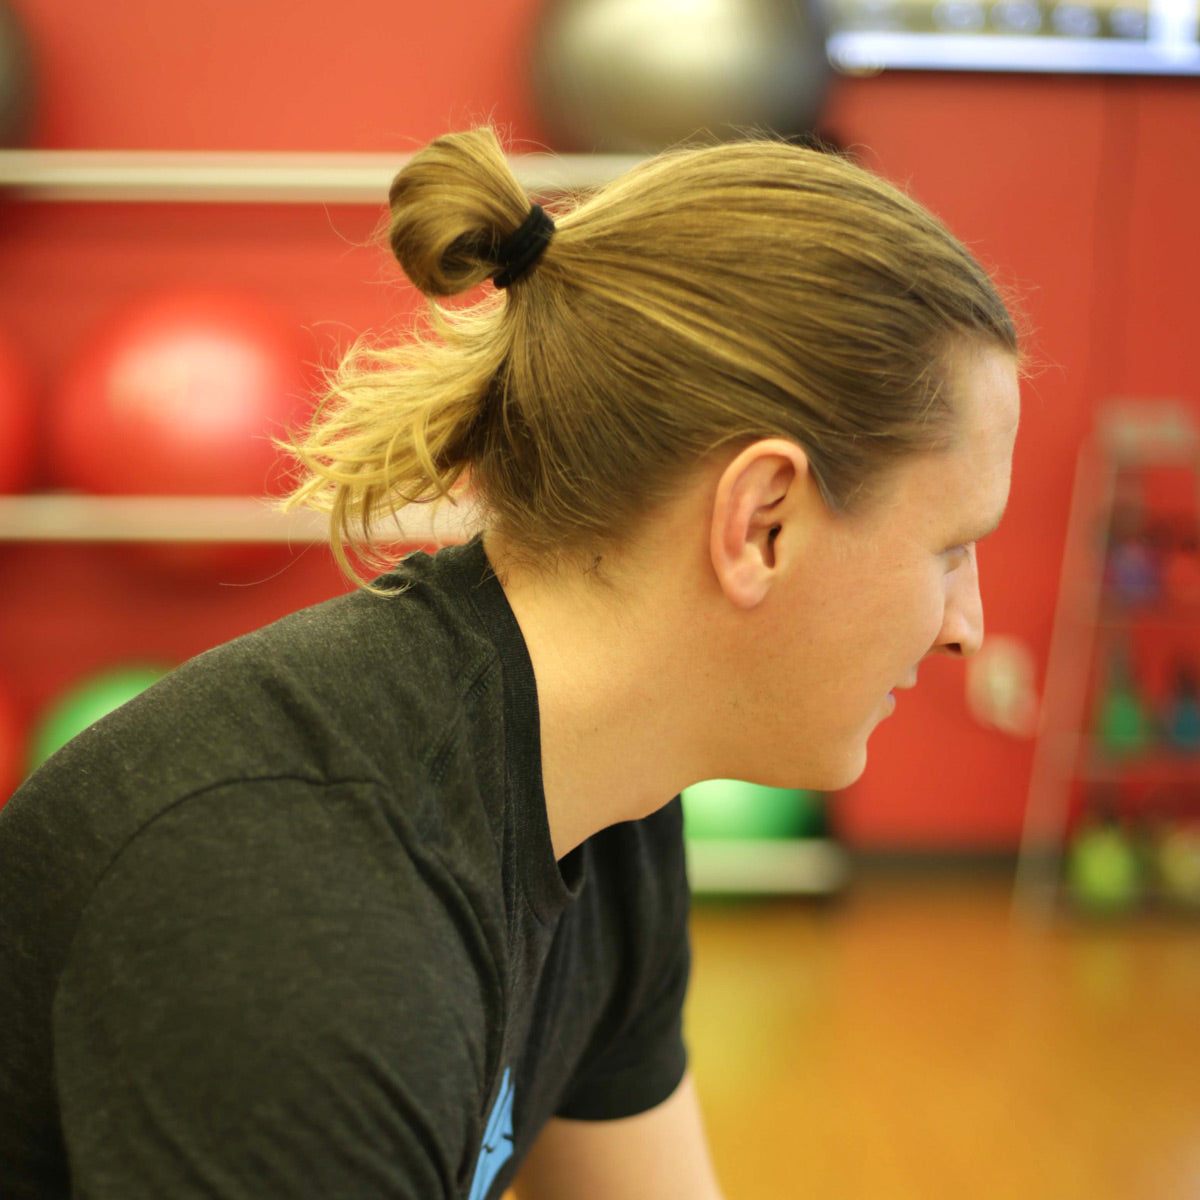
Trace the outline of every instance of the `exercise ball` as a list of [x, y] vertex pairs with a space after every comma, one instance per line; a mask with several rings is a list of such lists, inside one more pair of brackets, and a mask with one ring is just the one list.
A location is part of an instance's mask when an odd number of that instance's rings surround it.
[[50, 408], [50, 443], [54, 484], [97, 494], [156, 495], [261, 495], [281, 490], [285, 477], [281, 456], [269, 439], [304, 419], [311, 388], [299, 330], [269, 306], [240, 294], [215, 290], [179, 290], [144, 298], [118, 312], [84, 343], [67, 368]]
[[721, 139], [742, 136], [747, 128], [768, 130], [783, 136], [799, 136], [814, 131], [833, 75], [825, 51], [826, 21], [818, 0], [549, 0], [534, 31], [532, 74], [536, 103], [555, 151], [652, 153], [702, 132]]
[[1112, 914], [1125, 912], [1134, 907], [1142, 895], [1143, 873], [1139, 850], [1114, 821], [1090, 825], [1079, 832], [1072, 841], [1068, 851], [1066, 867], [1066, 880], [1071, 897], [1079, 908], [1096, 914]]
[[153, 665], [136, 664], [109, 668], [78, 681], [62, 692], [36, 722], [29, 757], [29, 770], [34, 769], [64, 745], [106, 715], [128, 702], [165, 675], [166, 669]]
[[14, 148], [26, 145], [31, 139], [35, 114], [35, 73], [29, 40], [22, 24], [10, 4], [0, 0], [0, 147]]
[[[51, 404], [49, 436], [53, 484], [96, 494], [158, 495], [271, 495], [286, 490], [289, 463], [271, 440], [306, 421], [313, 384], [300, 331], [269, 305], [233, 291], [185, 288], [144, 298], [116, 312], [83, 346], [68, 367]], [[123, 551], [127, 562], [192, 583], [199, 579], [241, 584], [266, 578], [286, 565], [293, 554], [285, 544], [141, 544]]]
[[695, 784], [681, 792], [685, 837], [694, 840], [780, 839], [822, 835], [825, 831], [823, 799], [819, 793], [796, 789], [781, 789], [732, 780], [718, 779]]
[[1191, 908], [1200, 907], [1200, 825], [1194, 824], [1166, 828], [1160, 835], [1155, 849], [1158, 878], [1164, 896], [1169, 900]]
[[12, 494], [24, 491], [33, 483], [36, 465], [37, 415], [32, 370], [14, 339], [0, 330], [0, 494]]

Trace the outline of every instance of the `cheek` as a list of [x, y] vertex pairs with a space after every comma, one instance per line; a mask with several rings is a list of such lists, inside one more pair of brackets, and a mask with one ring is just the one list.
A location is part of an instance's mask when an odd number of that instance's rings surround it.
[[890, 646], [891, 657], [900, 659], [903, 665], [914, 666], [936, 642], [943, 625], [946, 602], [946, 575], [939, 565], [934, 568], [910, 573], [896, 588], [884, 613], [879, 616], [880, 638]]
[[937, 643], [945, 622], [947, 578], [944, 572], [938, 572], [937, 576], [926, 589], [920, 607], [916, 610], [920, 618], [913, 623], [914, 640], [920, 656], [927, 654]]

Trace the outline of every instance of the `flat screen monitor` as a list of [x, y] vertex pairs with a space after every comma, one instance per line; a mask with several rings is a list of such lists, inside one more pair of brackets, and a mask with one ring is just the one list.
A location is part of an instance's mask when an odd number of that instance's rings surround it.
[[828, 50], [831, 61], [844, 71], [865, 72], [891, 68], [932, 70], [1169, 75], [1200, 75], [1200, 0], [830, 0]]

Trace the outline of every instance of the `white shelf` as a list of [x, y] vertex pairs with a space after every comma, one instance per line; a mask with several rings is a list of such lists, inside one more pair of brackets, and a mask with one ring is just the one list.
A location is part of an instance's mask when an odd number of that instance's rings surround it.
[[[71, 494], [0, 496], [0, 542], [119, 542], [314, 543], [328, 540], [328, 519], [319, 513], [306, 511], [281, 514], [266, 500], [253, 497], [196, 497], [158, 496], [105, 497]], [[465, 501], [454, 506], [410, 505], [400, 510], [398, 524], [380, 526], [378, 533], [381, 543], [451, 543], [467, 541], [480, 526], [478, 510]]]
[[840, 891], [849, 880], [849, 860], [845, 849], [831, 839], [739, 840], [712, 840], [690, 839], [685, 843], [690, 884], [694, 892], [713, 894], [798, 894], [825, 895]]
[[[318, 203], [385, 204], [391, 180], [413, 155], [328, 153], [5, 150], [0, 151], [0, 189], [14, 189], [20, 199], [44, 201]], [[569, 190], [594, 188], [622, 174], [642, 160], [638, 155], [514, 155], [508, 159], [521, 185], [532, 194], [547, 195]]]

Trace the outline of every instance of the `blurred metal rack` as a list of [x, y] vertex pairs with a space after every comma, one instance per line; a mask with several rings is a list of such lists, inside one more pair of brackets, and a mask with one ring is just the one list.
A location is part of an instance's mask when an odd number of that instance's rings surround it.
[[[168, 202], [385, 204], [391, 180], [413, 155], [332, 153], [0, 150], [0, 189], [13, 189], [21, 200], [76, 202]], [[639, 156], [534, 154], [510, 156], [509, 162], [522, 186], [532, 194], [545, 195], [598, 187], [643, 161]]]
[[[1097, 648], [1097, 633], [1115, 624], [1104, 603], [1104, 562], [1119, 473], [1153, 466], [1174, 465], [1190, 467], [1200, 485], [1200, 429], [1189, 407], [1175, 402], [1113, 401], [1102, 407], [1093, 432], [1083, 441], [1078, 452], [1039, 725], [1015, 879], [1014, 911], [1038, 923], [1053, 920], [1063, 895], [1062, 870], [1067, 840], [1072, 790], [1075, 783], [1120, 782], [1126, 772], [1098, 769], [1090, 754], [1087, 726], [1089, 666]], [[1190, 767], [1165, 760], [1151, 761], [1148, 772], [1142, 763], [1138, 773], [1159, 779], [1189, 777]], [[1163, 628], [1175, 623], [1170, 617], [1156, 620]]]

